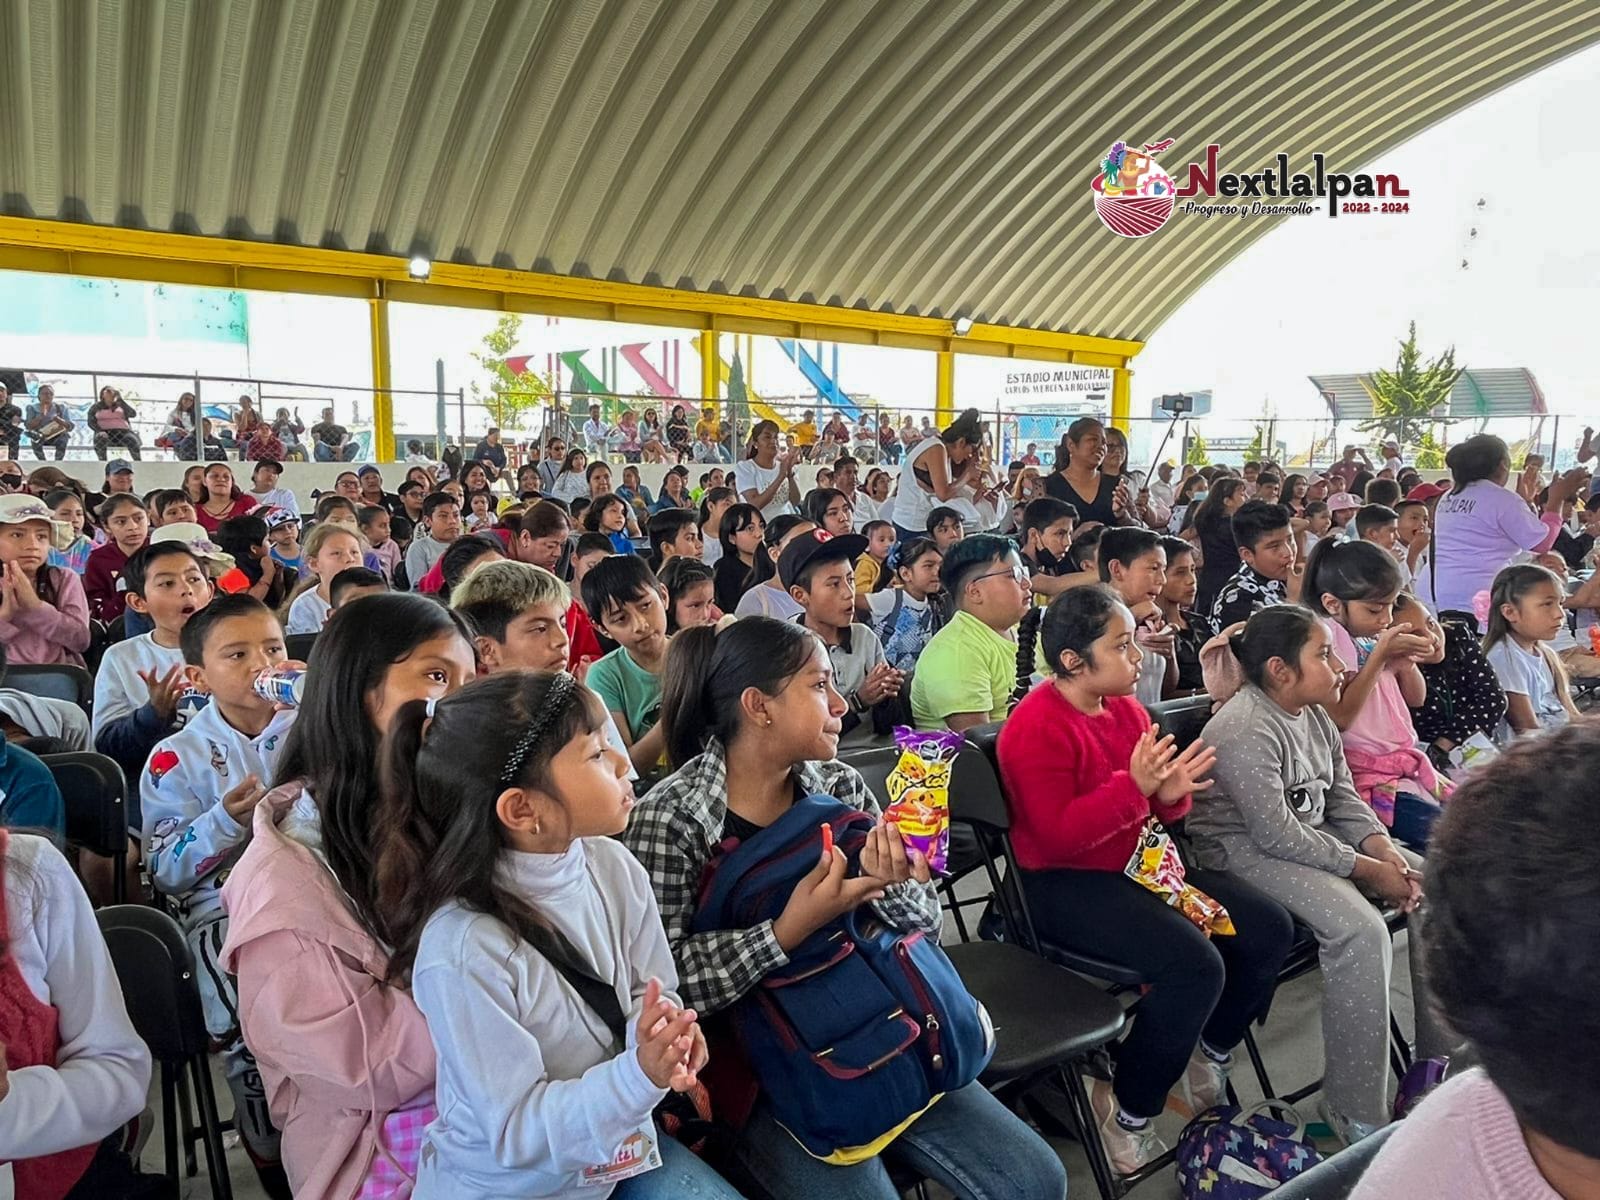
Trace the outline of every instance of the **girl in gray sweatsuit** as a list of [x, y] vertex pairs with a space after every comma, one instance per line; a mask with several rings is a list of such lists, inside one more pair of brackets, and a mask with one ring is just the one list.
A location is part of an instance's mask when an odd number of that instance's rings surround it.
[[[1392, 950], [1389, 932], [1377, 903], [1411, 913], [1421, 898], [1420, 860], [1397, 847], [1353, 786], [1337, 726], [1321, 705], [1337, 697], [1343, 669], [1325, 624], [1306, 608], [1282, 604], [1257, 612], [1233, 643], [1247, 682], [1211, 719], [1201, 737], [1217, 751], [1213, 791], [1196, 793], [1186, 825], [1197, 867], [1228, 871], [1270, 895], [1317, 935], [1324, 981], [1325, 1107], [1334, 1130], [1348, 1143], [1373, 1132], [1388, 1120], [1388, 1018]], [[1423, 1011], [1416, 919], [1413, 915], [1411, 964], [1420, 1025]]]

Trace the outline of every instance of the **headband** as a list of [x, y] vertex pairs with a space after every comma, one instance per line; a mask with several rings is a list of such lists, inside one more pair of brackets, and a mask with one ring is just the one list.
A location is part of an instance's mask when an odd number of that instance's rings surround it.
[[576, 677], [564, 671], [556, 674], [538, 712], [511, 750], [501, 773], [500, 782], [508, 786], [514, 783], [515, 779], [528, 755], [560, 716], [576, 692], [578, 685]]

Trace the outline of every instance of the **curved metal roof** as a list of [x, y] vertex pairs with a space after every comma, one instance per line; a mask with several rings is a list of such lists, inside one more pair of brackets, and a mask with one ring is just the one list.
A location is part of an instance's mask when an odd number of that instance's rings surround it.
[[1225, 170], [1257, 171], [1283, 150], [1296, 170], [1317, 150], [1346, 172], [1476, 99], [1600, 39], [1600, 7], [1589, 0], [1479, 0], [1073, 3], [1047, 0], [100, 0], [0, 4], [0, 209], [13, 215], [433, 257], [469, 263], [1141, 339], [1273, 221], [1176, 219], [1156, 236], [1129, 243], [1100, 227], [1087, 184], [1111, 140], [1175, 139], [1169, 169], [1222, 143]]
[[[1504, 416], [1544, 415], [1548, 411], [1544, 394], [1530, 370], [1523, 368], [1469, 368], [1462, 371], [1451, 391], [1443, 414], [1453, 419], [1485, 419]], [[1367, 420], [1375, 416], [1369, 389], [1374, 379], [1370, 373], [1309, 376], [1332, 416], [1338, 421]]]

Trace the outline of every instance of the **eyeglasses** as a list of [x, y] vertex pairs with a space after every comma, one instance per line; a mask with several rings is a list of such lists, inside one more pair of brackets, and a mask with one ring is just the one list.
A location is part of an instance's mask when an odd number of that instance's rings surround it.
[[974, 578], [972, 582], [977, 583], [990, 578], [1009, 576], [1013, 578], [1016, 582], [1024, 584], [1028, 582], [1029, 576], [1026, 568], [1019, 564], [1003, 570], [986, 573]]

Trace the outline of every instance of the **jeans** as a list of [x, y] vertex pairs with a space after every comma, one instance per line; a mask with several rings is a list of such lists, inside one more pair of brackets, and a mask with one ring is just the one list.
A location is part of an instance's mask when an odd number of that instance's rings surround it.
[[740, 1138], [737, 1152], [744, 1164], [777, 1200], [899, 1200], [882, 1159], [888, 1158], [944, 1186], [962, 1200], [1065, 1200], [1067, 1183], [1064, 1166], [1052, 1147], [976, 1082], [940, 1098], [876, 1158], [842, 1167], [813, 1158], [774, 1120], [766, 1104], [758, 1104]]
[[1152, 1117], [1160, 1114], [1201, 1038], [1216, 1051], [1229, 1051], [1241, 1041], [1251, 1021], [1265, 1013], [1295, 934], [1286, 908], [1253, 887], [1225, 874], [1190, 868], [1186, 880], [1227, 907], [1237, 933], [1210, 939], [1181, 913], [1118, 872], [1064, 869], [1020, 873], [1039, 936], [1049, 944], [1119, 964], [1138, 974], [1146, 986], [1127, 1036], [1115, 1048], [1115, 1094], [1119, 1103], [1131, 1116]]
[[1434, 823], [1442, 814], [1442, 807], [1438, 802], [1407, 791], [1401, 791], [1396, 795], [1394, 818], [1391, 833], [1394, 838], [1418, 853], [1425, 853]]
[[353, 442], [339, 448], [334, 448], [320, 441], [315, 443], [314, 448], [315, 460], [321, 462], [332, 462], [337, 461], [348, 462], [353, 461], [357, 452], [357, 447]]
[[137, 434], [130, 430], [96, 431], [93, 436], [93, 446], [98, 459], [106, 460], [108, 447], [115, 446], [128, 451], [135, 462], [140, 460], [140, 444]]
[[653, 1170], [620, 1182], [612, 1194], [615, 1200], [743, 1200], [740, 1193], [678, 1140], [661, 1132], [658, 1125], [657, 1130], [663, 1162], [661, 1166]]
[[29, 437], [35, 457], [40, 460], [45, 460], [44, 448], [48, 446], [54, 448], [54, 457], [57, 462], [63, 460], [68, 446], [70, 433], [62, 433], [53, 438], [45, 439], [37, 438], [30, 434]]

